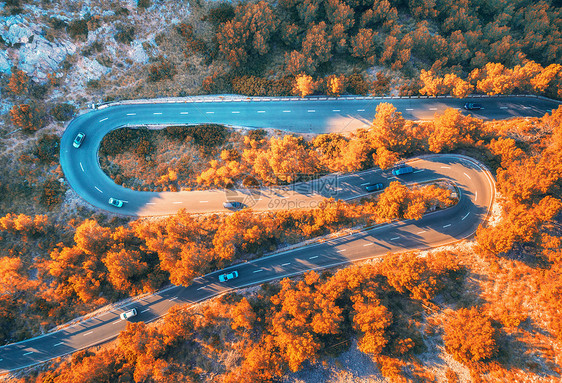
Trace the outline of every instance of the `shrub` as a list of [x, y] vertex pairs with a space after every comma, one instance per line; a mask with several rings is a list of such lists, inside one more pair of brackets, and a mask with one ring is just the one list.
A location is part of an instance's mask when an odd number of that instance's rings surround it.
[[68, 33], [70, 37], [74, 39], [81, 38], [87, 39], [88, 35], [88, 27], [87, 20], [85, 19], [81, 19], [70, 22], [66, 28]]
[[12, 123], [16, 126], [20, 128], [25, 131], [35, 131], [40, 128], [41, 116], [39, 110], [34, 106], [26, 104], [19, 105], [14, 105], [10, 111], [10, 115]]
[[65, 192], [65, 189], [58, 180], [52, 178], [45, 181], [42, 186], [42, 193], [40, 198], [40, 202], [49, 208], [62, 202], [62, 199]]
[[50, 134], [48, 135], [42, 135], [39, 139], [34, 149], [33, 154], [38, 158], [40, 162], [45, 163], [50, 163], [57, 162], [59, 156], [60, 138], [55, 135]]
[[117, 32], [114, 36], [115, 40], [121, 43], [125, 44], [129, 44], [134, 40], [135, 36], [135, 30], [133, 26], [128, 26], [123, 24], [119, 24], [116, 28], [117, 28]]
[[59, 121], [66, 121], [70, 119], [75, 115], [76, 109], [74, 105], [65, 103], [59, 103], [61, 104], [57, 104], [51, 109], [51, 113], [56, 120]]
[[153, 64], [149, 67], [149, 81], [156, 82], [165, 79], [171, 79], [175, 73], [175, 68], [173, 64], [169, 61], [160, 57], [160, 62]]
[[138, 0], [137, 5], [138, 8], [142, 8], [144, 9], [148, 8], [152, 5], [151, 0]]

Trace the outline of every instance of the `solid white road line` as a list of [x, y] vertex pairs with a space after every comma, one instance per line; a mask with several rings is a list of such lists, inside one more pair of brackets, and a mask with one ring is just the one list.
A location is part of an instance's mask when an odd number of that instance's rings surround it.
[[280, 266], [286, 266], [292, 264], [290, 263], [285, 263]]
[[153, 115], [162, 115], [162, 112], [154, 112]]
[[93, 331], [90, 331], [82, 335], [85, 336], [89, 335], [93, 333]]
[[448, 225], [444, 225], [443, 228], [446, 228], [451, 226], [451, 224], [446, 224]]
[[180, 114], [185, 115], [189, 114], [189, 112], [180, 112]]
[[64, 344], [64, 342], [60, 342], [55, 344], [52, 346], [54, 347]]
[[472, 178], [466, 173], [463, 174], [470, 179]]
[[395, 237], [393, 238], [389, 239], [391, 240], [396, 240], [400, 238], [401, 237]]
[[84, 172], [84, 169], [82, 163], [81, 162], [79, 163], [82, 171]]
[[108, 120], [108, 117], [104, 118], [98, 121], [101, 122]]
[[262, 272], [265, 270], [261, 269], [260, 270], [256, 270], [252, 272], [254, 273]]
[[463, 220], [467, 218], [470, 213], [469, 211], [465, 216], [463, 216], [461, 220]]
[[313, 257], [309, 257], [309, 259], [314, 259], [319, 257], [317, 256], [311, 256]]
[[150, 308], [148, 308], [139, 312], [142, 313], [146, 312], [150, 310]]
[[136, 115], [136, 113], [127, 113], [128, 116], [132, 116]]
[[103, 194], [102, 190], [101, 190], [96, 186], [95, 185], [95, 189], [99, 191], [99, 192]]

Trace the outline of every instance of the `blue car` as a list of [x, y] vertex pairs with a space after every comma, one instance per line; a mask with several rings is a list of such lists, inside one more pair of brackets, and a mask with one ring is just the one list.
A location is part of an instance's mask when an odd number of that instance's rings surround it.
[[383, 190], [384, 188], [384, 184], [382, 183], [375, 183], [377, 184], [367, 185], [365, 188], [367, 192], [371, 192]]
[[413, 168], [410, 166], [408, 166], [404, 165], [406, 166], [401, 166], [396, 168], [392, 170], [392, 174], [396, 176], [408, 174], [413, 172]]

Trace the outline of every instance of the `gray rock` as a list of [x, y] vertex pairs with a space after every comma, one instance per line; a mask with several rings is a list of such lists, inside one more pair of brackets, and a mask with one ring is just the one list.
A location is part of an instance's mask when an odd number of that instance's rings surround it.
[[0, 73], [11, 74], [11, 63], [8, 59], [6, 51], [0, 51]]

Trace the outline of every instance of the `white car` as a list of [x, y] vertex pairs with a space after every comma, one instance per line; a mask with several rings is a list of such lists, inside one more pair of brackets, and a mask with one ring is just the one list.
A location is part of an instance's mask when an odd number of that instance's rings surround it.
[[120, 318], [123, 320], [128, 320], [128, 319], [137, 315], [137, 310], [134, 308], [130, 310], [122, 313], [120, 314]]
[[237, 271], [233, 271], [230, 273], [226, 273], [219, 276], [219, 281], [221, 282], [225, 282], [227, 281], [238, 277], [238, 273]]
[[73, 145], [75, 148], [79, 148], [84, 140], [85, 136], [85, 134], [81, 132], [79, 132], [73, 141]]

